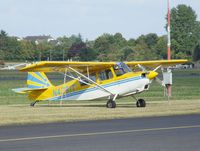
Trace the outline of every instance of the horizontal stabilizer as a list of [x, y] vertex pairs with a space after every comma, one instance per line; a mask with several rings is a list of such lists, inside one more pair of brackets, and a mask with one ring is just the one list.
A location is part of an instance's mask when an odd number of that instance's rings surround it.
[[11, 89], [15, 92], [18, 93], [23, 94], [33, 91], [42, 90], [46, 90], [47, 88], [48, 87], [44, 88], [34, 88], [36, 89], [32, 88], [30, 88], [24, 87], [26, 88], [21, 88]]

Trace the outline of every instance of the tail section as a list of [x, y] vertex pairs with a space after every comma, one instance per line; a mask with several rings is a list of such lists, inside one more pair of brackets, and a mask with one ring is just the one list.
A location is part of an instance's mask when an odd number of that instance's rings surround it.
[[11, 89], [17, 93], [25, 93], [41, 90], [45, 90], [49, 87], [53, 85], [51, 83], [45, 74], [44, 72], [28, 72], [27, 83], [27, 87], [25, 88], [21, 88]]
[[49, 81], [46, 75], [42, 72], [28, 72], [27, 82], [28, 88], [33, 89], [38, 89], [49, 88], [47, 87], [52, 86], [51, 82]]

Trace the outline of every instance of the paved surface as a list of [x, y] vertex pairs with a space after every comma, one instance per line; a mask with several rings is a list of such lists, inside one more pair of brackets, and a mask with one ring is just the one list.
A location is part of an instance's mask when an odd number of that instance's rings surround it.
[[18, 126], [0, 127], [0, 151], [36, 151], [34, 150], [43, 151], [117, 151], [180, 151], [200, 151], [200, 115], [187, 115], [183, 116], [162, 117], [146, 118], [127, 119], [113, 120], [98, 121], [82, 122], [64, 123], [46, 124], [40, 125]]

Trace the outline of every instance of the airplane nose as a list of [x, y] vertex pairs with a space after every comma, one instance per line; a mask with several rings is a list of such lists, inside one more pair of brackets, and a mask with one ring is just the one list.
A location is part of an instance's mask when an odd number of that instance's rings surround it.
[[149, 71], [148, 75], [147, 73], [147, 78], [151, 80], [155, 78], [158, 74], [157, 72], [153, 71]]

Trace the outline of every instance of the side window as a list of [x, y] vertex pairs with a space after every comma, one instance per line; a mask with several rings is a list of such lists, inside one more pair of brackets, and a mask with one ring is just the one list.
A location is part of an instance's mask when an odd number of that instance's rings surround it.
[[[83, 78], [80, 79], [84, 82], [80, 82], [81, 87], [82, 86], [87, 85], [86, 83], [90, 83], [87, 79]], [[95, 82], [96, 82], [96, 74], [92, 74], [88, 77]]]
[[106, 79], [106, 75], [105, 71], [101, 71], [99, 74], [99, 78], [102, 82], [102, 80], [106, 80], [107, 78]]
[[102, 80], [100, 81], [109, 79], [113, 78], [113, 77], [112, 73], [110, 69], [106, 70], [104, 70], [99, 73], [99, 79]]
[[95, 82], [96, 82], [96, 74], [93, 74], [88, 77]]
[[83, 78], [80, 79], [84, 82], [79, 81], [81, 86], [88, 85], [85, 83], [89, 83], [87, 82], [89, 81]]
[[106, 73], [107, 79], [109, 79], [113, 78], [113, 77], [112, 73], [110, 69], [109, 69], [105, 71], [107, 72]]

